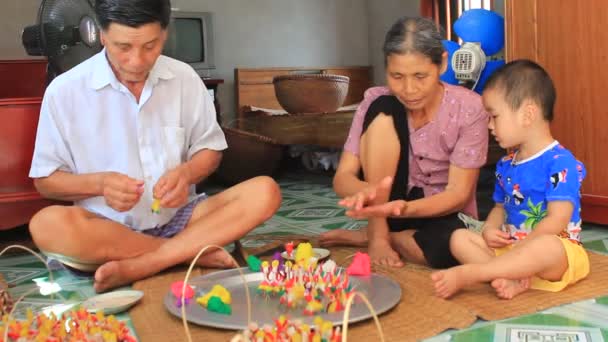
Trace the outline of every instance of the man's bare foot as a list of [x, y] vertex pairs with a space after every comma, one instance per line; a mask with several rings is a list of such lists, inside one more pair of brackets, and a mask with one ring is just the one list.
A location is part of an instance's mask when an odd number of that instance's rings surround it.
[[[133, 258], [107, 262], [97, 269], [94, 276], [94, 288], [96, 292], [103, 292], [156, 274], [171, 265], [164, 266], [158, 260], [163, 258], [158, 253], [150, 252]], [[225, 268], [234, 267], [231, 257], [223, 251], [217, 250], [200, 257], [196, 265], [217, 268]]]
[[470, 278], [471, 271], [469, 265], [463, 265], [431, 273], [431, 278], [434, 283], [435, 292], [438, 297], [445, 299], [449, 298], [463, 288], [472, 284], [471, 277]]
[[96, 292], [103, 292], [111, 289], [117, 287], [130, 283], [130, 278], [123, 274], [125, 266], [123, 261], [111, 261], [104, 264], [97, 269], [94, 276], [94, 288]]
[[352, 230], [338, 229], [329, 231], [322, 233], [319, 237], [319, 242], [322, 247], [327, 247], [340, 245], [345, 246], [365, 247], [368, 244], [367, 231], [366, 227], [364, 227], [359, 230]]
[[402, 267], [405, 265], [401, 259], [399, 254], [393, 250], [388, 241], [374, 241], [369, 243], [368, 251], [371, 260], [373, 264], [379, 265], [383, 265], [395, 267]]
[[[218, 268], [232, 268], [238, 266], [234, 264], [234, 262], [231, 257], [226, 251], [222, 250], [216, 250], [209, 252], [205, 254], [200, 257], [196, 264], [203, 267]], [[191, 263], [191, 259], [188, 263], [189, 264]]]
[[511, 299], [520, 294], [528, 290], [530, 286], [530, 281], [529, 277], [524, 279], [517, 280], [505, 279], [497, 279], [491, 282], [492, 287], [494, 288], [498, 297], [504, 299]]

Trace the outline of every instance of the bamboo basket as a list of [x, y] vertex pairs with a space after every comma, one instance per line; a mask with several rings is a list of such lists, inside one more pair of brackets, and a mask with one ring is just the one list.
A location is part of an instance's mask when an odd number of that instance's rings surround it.
[[280, 105], [288, 112], [293, 114], [322, 113], [328, 113], [335, 112], [343, 103], [347, 95], [349, 86], [349, 78], [345, 76], [328, 74], [292, 74], [286, 75], [274, 76], [273, 81], [276, 97]]

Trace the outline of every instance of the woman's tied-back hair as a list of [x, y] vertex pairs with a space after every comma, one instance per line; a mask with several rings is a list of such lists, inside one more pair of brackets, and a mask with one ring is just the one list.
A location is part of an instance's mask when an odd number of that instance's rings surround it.
[[433, 64], [441, 66], [443, 60], [442, 55], [445, 50], [442, 43], [443, 34], [432, 20], [420, 17], [402, 17], [393, 25], [386, 35], [383, 48], [385, 59], [385, 64], [388, 57], [393, 54], [402, 55], [409, 53], [420, 53], [430, 58]]
[[510, 106], [511, 110], [516, 111], [519, 109], [525, 100], [529, 99], [535, 102], [541, 109], [544, 119], [550, 122], [553, 118], [553, 111], [556, 98], [556, 91], [552, 80], [549, 75], [541, 66], [534, 62], [526, 59], [520, 59], [508, 63], [493, 73], [489, 78], [485, 85], [484, 90], [494, 89], [502, 92], [506, 103]]
[[102, 30], [107, 30], [111, 23], [115, 23], [136, 28], [146, 24], [155, 23], [159, 23], [163, 29], [167, 28], [170, 22], [171, 8], [170, 0], [95, 0], [95, 11], [97, 18]]

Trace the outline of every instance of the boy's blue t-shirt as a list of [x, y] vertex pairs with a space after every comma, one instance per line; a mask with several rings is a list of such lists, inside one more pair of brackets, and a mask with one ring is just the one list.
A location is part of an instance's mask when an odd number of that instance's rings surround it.
[[503, 204], [506, 216], [504, 228], [514, 239], [519, 240], [525, 238], [546, 215], [548, 201], [570, 201], [574, 207], [573, 213], [569, 224], [560, 235], [576, 242], [580, 243], [581, 222], [580, 211], [580, 186], [586, 174], [585, 166], [573, 156], [571, 152], [555, 141], [544, 150], [523, 161], [515, 162], [516, 152], [503, 158], [497, 163], [496, 172], [496, 183], [493, 198], [495, 202]]

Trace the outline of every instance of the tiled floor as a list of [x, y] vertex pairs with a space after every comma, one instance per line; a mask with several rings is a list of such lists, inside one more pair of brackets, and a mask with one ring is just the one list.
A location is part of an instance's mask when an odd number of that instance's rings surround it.
[[[554, 308], [539, 313], [498, 322], [478, 322], [471, 328], [460, 331], [448, 331], [438, 336], [428, 339], [428, 341], [577, 341], [608, 341], [608, 296]], [[276, 215], [250, 233], [268, 235], [297, 234], [316, 235], [326, 230], [338, 228], [359, 229], [366, 222], [352, 220], [344, 215], [344, 210], [336, 205], [338, 199], [331, 187], [331, 177], [325, 174], [299, 173], [292, 172], [279, 177], [283, 195], [283, 203]], [[11, 283], [17, 285], [10, 290], [15, 299], [33, 286], [32, 280], [41, 281], [48, 280], [45, 269], [33, 257], [21, 256], [0, 259], [0, 272]], [[25, 304], [38, 308], [60, 303], [77, 303], [93, 295], [91, 281], [75, 278], [63, 270], [54, 273], [63, 290], [53, 299], [37, 296], [28, 296]], [[583, 240], [586, 247], [597, 252], [608, 254], [608, 228], [585, 224], [583, 234]], [[482, 173], [482, 179], [486, 178], [486, 185], [480, 187], [478, 198], [490, 198], [486, 195], [492, 191], [487, 185], [492, 177]], [[483, 201], [479, 202], [481, 216], [487, 213], [491, 204]], [[129, 321], [128, 315], [122, 315], [121, 319]], [[219, 191], [212, 187], [210, 192]]]

